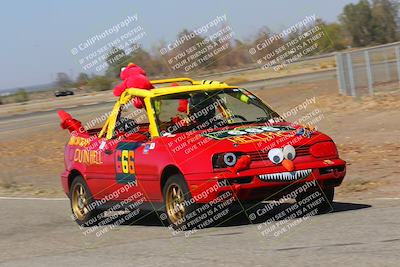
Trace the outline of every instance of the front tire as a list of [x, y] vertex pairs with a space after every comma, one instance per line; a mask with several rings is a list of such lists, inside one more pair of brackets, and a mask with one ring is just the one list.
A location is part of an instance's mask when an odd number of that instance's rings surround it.
[[195, 203], [191, 203], [191, 199], [192, 197], [187, 185], [182, 174], [176, 174], [169, 177], [166, 182], [163, 188], [163, 195], [166, 214], [169, 225], [176, 229], [186, 230], [186, 223], [187, 215], [196, 210], [197, 206]]
[[84, 226], [92, 226], [98, 224], [100, 219], [101, 212], [95, 204], [91, 193], [85, 181], [82, 176], [77, 176], [73, 181], [70, 188], [70, 201], [72, 213], [75, 220], [79, 225]]
[[[319, 204], [317, 208], [317, 212], [318, 214], [322, 214], [327, 213], [333, 211], [333, 201], [334, 197], [335, 189], [334, 187], [326, 187], [328, 188], [323, 188], [322, 191], [323, 202]], [[317, 188], [316, 190], [312, 190], [299, 195], [296, 197], [296, 201], [298, 202], [304, 199], [305, 199], [317, 191], [319, 190]]]
[[327, 213], [333, 211], [333, 203], [335, 191], [335, 188], [333, 187], [323, 188], [324, 197], [325, 201], [321, 204], [321, 213]]

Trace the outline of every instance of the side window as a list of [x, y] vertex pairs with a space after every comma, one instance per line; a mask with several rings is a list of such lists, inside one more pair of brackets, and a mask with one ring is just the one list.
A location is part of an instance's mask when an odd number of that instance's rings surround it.
[[121, 108], [121, 111], [120, 120], [123, 119], [128, 120], [132, 120], [136, 123], [134, 124], [145, 124], [149, 122], [146, 110], [144, 108], [140, 109], [137, 109], [133, 104], [131, 100], [130, 102], [125, 105]]
[[148, 131], [148, 122], [149, 122], [146, 110], [144, 109], [138, 109], [132, 104], [132, 100], [129, 103], [121, 107], [121, 111], [116, 123], [115, 128], [115, 134], [122, 133], [128, 133], [130, 134], [138, 132], [144, 132]]

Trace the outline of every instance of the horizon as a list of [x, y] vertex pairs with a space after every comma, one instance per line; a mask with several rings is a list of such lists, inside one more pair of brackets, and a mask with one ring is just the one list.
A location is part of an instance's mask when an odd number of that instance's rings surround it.
[[[103, 1], [97, 1], [95, 5], [91, 3], [81, 3], [76, 0], [65, 3], [56, 3], [49, 0], [44, 1], [24, 3], [24, 8], [19, 7], [17, 2], [8, 2], [1, 10], [0, 22], [4, 25], [12, 25], [1, 29], [1, 34], [4, 38], [1, 47], [0, 57], [2, 58], [0, 91], [5, 92], [13, 89], [31, 87], [53, 83], [57, 72], [66, 72], [73, 80], [81, 71], [90, 74], [102, 74], [101, 71], [85, 71], [80, 63], [80, 56], [104, 42], [109, 42], [114, 37], [124, 33], [124, 28], [130, 29], [134, 26], [141, 29], [144, 33], [138, 43], [148, 51], [154, 50], [154, 46], [164, 42], [173, 42], [176, 38], [177, 34], [184, 29], [191, 31], [207, 23], [216, 17], [226, 15], [227, 24], [232, 27], [236, 39], [243, 41], [251, 39], [262, 27], [266, 26], [274, 32], [278, 32], [307, 16], [315, 15], [328, 23], [335, 22], [346, 4], [358, 2], [353, 0], [344, 0], [324, 2], [313, 0], [304, 0], [294, 3], [284, 0], [277, 3], [268, 3], [261, 1], [252, 1], [253, 4], [245, 3], [230, 3], [226, 0], [215, 3], [209, 0], [202, 2], [202, 6], [209, 13], [199, 12], [194, 3], [181, 4], [178, 0], [157, 3], [159, 9], [154, 9], [154, 2], [149, 2], [137, 4], [125, 0], [120, 2], [110, 10], [110, 3]], [[131, 21], [122, 27], [124, 20], [130, 17]], [[185, 7], [189, 10], [195, 10], [195, 12], [184, 12]], [[88, 40], [95, 40], [93, 44], [84, 42]], [[30, 71], [21, 73], [26, 66]], [[81, 43], [89, 46], [82, 49]], [[120, 25], [118, 31], [115, 25]]]

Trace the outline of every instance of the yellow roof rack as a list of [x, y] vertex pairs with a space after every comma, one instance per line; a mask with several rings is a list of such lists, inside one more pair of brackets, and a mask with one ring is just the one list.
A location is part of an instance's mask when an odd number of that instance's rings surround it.
[[119, 114], [121, 105], [125, 105], [134, 97], [140, 97], [144, 99], [146, 107], [148, 107], [147, 112], [149, 120], [149, 129], [152, 137], [155, 137], [159, 135], [155, 120], [155, 113], [150, 109], [151, 105], [151, 98], [166, 95], [180, 93], [200, 91], [205, 91], [227, 89], [232, 89], [239, 88], [236, 86], [230, 86], [223, 82], [208, 80], [195, 81], [195, 80], [188, 78], [171, 78], [173, 79], [152, 80], [151, 84], [166, 84], [182, 82], [189, 82], [191, 85], [168, 86], [155, 88], [150, 90], [135, 88], [129, 88], [124, 91], [115, 105], [111, 113], [98, 136], [102, 138], [105, 134], [107, 139], [111, 139], [112, 138], [118, 114]]
[[222, 84], [226, 86], [227, 86], [227, 84], [223, 82], [216, 81], [210, 80], [203, 80], [197, 81], [190, 78], [184, 77], [180, 78], [172, 78], [168, 79], [152, 80], [151, 82], [153, 85], [156, 84], [176, 83], [181, 82], [188, 82], [192, 84], [193, 85], [203, 85], [218, 84]]
[[189, 83], [194, 84], [195, 82], [193, 79], [184, 77], [182, 78], [175, 78], [165, 79], [155, 80], [151, 80], [151, 82], [153, 85], [156, 84], [175, 83], [180, 82], [191, 82]]
[[179, 82], [189, 82], [192, 84], [190, 85], [168, 86], [155, 88], [150, 90], [135, 88], [130, 88], [124, 91], [120, 98], [123, 105], [125, 101], [129, 101], [129, 96], [136, 96], [144, 98], [148, 97], [152, 98], [158, 96], [186, 92], [199, 91], [216, 90], [232, 88], [238, 88], [235, 86], [230, 86], [225, 83], [216, 81], [206, 80], [196, 81], [189, 78], [172, 78], [174, 79], [152, 80], [151, 83], [154, 84], [165, 84]]

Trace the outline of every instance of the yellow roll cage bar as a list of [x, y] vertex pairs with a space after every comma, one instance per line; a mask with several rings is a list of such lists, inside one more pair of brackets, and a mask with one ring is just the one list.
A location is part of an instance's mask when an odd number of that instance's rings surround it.
[[159, 133], [155, 116], [155, 112], [152, 106], [151, 98], [172, 94], [189, 92], [200, 91], [208, 91], [226, 89], [234, 89], [239, 87], [234, 86], [230, 86], [222, 82], [206, 80], [196, 81], [189, 78], [174, 78], [170, 79], [151, 80], [151, 84], [155, 85], [187, 82], [191, 85], [169, 86], [161, 87], [149, 90], [136, 88], [129, 88], [125, 90], [115, 104], [110, 114], [97, 137], [102, 138], [105, 134], [106, 140], [112, 139], [118, 116], [121, 110], [121, 106], [127, 104], [132, 98], [137, 97], [143, 98], [149, 122], [149, 131], [152, 138], [159, 136]]

